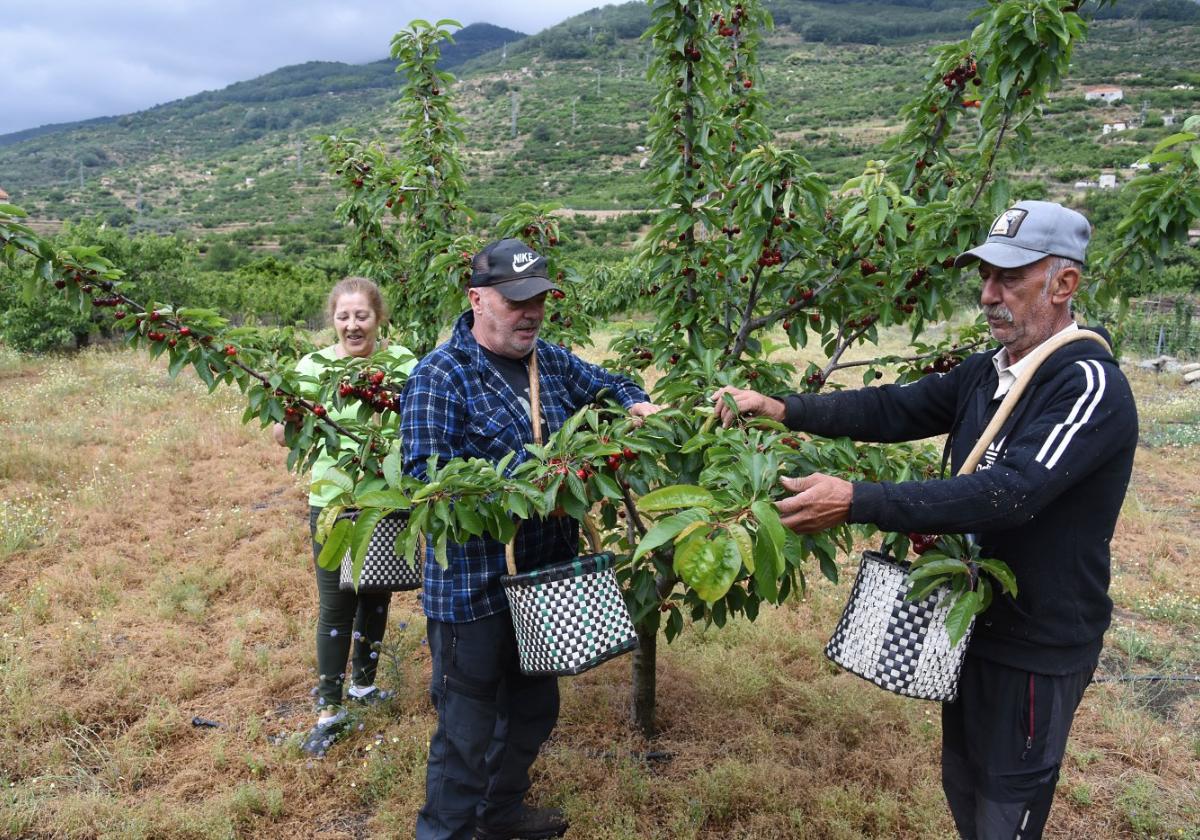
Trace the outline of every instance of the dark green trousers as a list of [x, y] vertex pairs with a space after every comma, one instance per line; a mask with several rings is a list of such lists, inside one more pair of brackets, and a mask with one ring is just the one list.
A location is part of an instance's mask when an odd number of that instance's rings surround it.
[[322, 547], [315, 538], [316, 522], [322, 508], [310, 507], [310, 533], [313, 538], [313, 557], [319, 600], [319, 613], [316, 632], [317, 668], [318, 672], [317, 701], [318, 707], [343, 704], [345, 673], [353, 642], [352, 678], [355, 685], [365, 686], [374, 684], [379, 655], [378, 644], [382, 642], [386, 626], [391, 593], [357, 593], [352, 590], [344, 591], [339, 588], [340, 572], [323, 570], [315, 563]]

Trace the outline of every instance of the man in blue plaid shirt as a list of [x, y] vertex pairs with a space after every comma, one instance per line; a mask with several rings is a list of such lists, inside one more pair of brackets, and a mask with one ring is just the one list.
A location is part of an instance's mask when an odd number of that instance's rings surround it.
[[[417, 819], [418, 840], [490, 840], [561, 837], [568, 825], [559, 809], [527, 807], [523, 800], [531, 785], [528, 770], [558, 719], [559, 699], [556, 677], [523, 675], [518, 665], [515, 637], [500, 579], [506, 572], [504, 546], [487, 537], [448, 546], [448, 567], [443, 571], [427, 549], [423, 600], [432, 660], [431, 694], [439, 722], [430, 745], [427, 773], [427, 800]], [[529, 456], [523, 446], [533, 441], [528, 362], [536, 347], [540, 388], [540, 421], [544, 436], [561, 427], [569, 416], [607, 390], [637, 418], [658, 411], [640, 387], [537, 337], [543, 319], [546, 294], [560, 291], [548, 278], [545, 259], [514, 238], [489, 244], [475, 256], [467, 293], [471, 309], [460, 317], [449, 340], [420, 361], [405, 386], [401, 416], [405, 469], [423, 479], [430, 455], [443, 462], [456, 457], [479, 457], [497, 461], [514, 451], [513, 467]], [[569, 559], [578, 553], [578, 523], [567, 517], [528, 520], [519, 528], [515, 549], [518, 568], [521, 572]]]

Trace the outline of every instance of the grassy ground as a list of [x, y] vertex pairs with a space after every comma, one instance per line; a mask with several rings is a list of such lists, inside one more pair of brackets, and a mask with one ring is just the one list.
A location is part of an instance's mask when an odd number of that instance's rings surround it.
[[[207, 394], [193, 379], [168, 380], [162, 367], [128, 351], [94, 350], [72, 358], [29, 360], [0, 350], [0, 783], [0, 836], [44, 838], [340, 838], [408, 836], [422, 798], [425, 749], [434, 721], [423, 690], [429, 667], [416, 595], [396, 596], [380, 681], [399, 694], [389, 706], [359, 715], [360, 729], [321, 761], [307, 761], [288, 737], [310, 724], [315, 610], [303, 481], [283, 471], [281, 452], [264, 432], [242, 426], [236, 393]], [[574, 838], [904, 838], [952, 836], [938, 781], [939, 713], [934, 704], [902, 700], [835, 669], [819, 653], [847, 593], [817, 577], [805, 599], [718, 632], [695, 626], [659, 655], [659, 739], [647, 745], [628, 729], [629, 661], [619, 660], [564, 682], [561, 724], [536, 767], [535, 796], [567, 809]], [[1142, 412], [1144, 442], [1113, 549], [1116, 614], [1099, 675], [1200, 673], [1200, 541], [1193, 526], [1200, 503], [1200, 392], [1170, 376], [1130, 370]], [[1109, 682], [1090, 688], [1077, 718], [1048, 837], [1200, 837], [1200, 687], [1191, 682]], [[217, 728], [192, 726], [194, 715], [217, 721]]]

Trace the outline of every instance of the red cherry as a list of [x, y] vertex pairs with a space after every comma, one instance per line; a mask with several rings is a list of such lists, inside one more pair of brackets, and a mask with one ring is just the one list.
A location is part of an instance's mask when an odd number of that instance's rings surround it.
[[320, 404], [318, 404], [313, 407], [312, 411], [315, 416], [320, 417], [324, 417], [326, 414], [326, 410], [324, 406]]
[[223, 351], [226, 356], [231, 357], [235, 356], [238, 353], [237, 348], [230, 344], [226, 344]]
[[626, 461], [635, 461], [638, 457], [638, 453], [634, 451], [628, 447], [624, 447], [622, 451], [622, 455]]
[[910, 532], [907, 535], [911, 542], [915, 553], [921, 555], [928, 552], [936, 547], [939, 536], [935, 535]]
[[179, 329], [179, 335], [185, 337], [186, 337], [192, 334], [191, 328], [184, 326]]
[[582, 467], [577, 469], [575, 474], [579, 479], [584, 480], [590, 475], [587, 469]]

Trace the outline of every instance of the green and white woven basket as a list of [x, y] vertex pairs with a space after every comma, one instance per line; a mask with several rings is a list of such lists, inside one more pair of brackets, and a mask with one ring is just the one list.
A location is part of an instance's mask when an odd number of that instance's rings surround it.
[[637, 647], [637, 635], [613, 570], [614, 556], [609, 551], [580, 556], [570, 561], [515, 575], [504, 575], [501, 580], [510, 605], [521, 670], [529, 674], [576, 675]]

